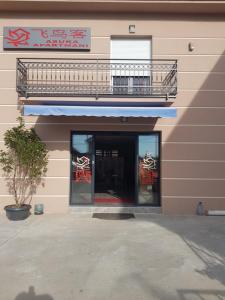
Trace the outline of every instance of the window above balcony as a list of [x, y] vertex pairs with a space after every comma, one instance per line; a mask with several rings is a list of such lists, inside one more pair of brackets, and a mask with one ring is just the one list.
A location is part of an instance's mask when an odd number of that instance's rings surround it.
[[112, 59], [39, 59], [29, 59], [21, 58], [17, 60], [17, 91], [19, 96], [27, 98], [32, 97], [87, 97], [104, 98], [108, 97], [113, 98], [118, 98], [122, 97], [131, 98], [167, 98], [175, 97], [177, 93], [177, 60], [134, 60], [130, 59], [126, 60]]

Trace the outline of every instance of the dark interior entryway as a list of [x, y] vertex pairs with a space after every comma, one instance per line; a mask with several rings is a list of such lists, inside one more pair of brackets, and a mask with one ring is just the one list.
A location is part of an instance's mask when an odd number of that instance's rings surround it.
[[100, 136], [96, 135], [95, 138], [95, 189], [94, 203], [97, 204], [130, 204], [134, 203], [135, 197], [135, 149], [136, 141], [135, 136], [103, 135]]

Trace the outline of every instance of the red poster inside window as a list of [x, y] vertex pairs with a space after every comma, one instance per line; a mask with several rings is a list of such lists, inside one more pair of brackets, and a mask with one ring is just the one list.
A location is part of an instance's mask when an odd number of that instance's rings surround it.
[[72, 164], [74, 167], [74, 171], [73, 173], [75, 182], [84, 183], [91, 183], [91, 175], [90, 160], [88, 157], [84, 156], [80, 157], [76, 157], [76, 160], [72, 162]]
[[139, 172], [140, 184], [143, 185], [152, 185], [157, 182], [158, 173], [156, 169], [156, 161], [152, 156], [150, 153], [146, 153], [145, 157], [140, 161], [139, 166]]
[[154, 185], [152, 184], [156, 183], [158, 175], [156, 171], [143, 169], [144, 168], [140, 168], [140, 181], [141, 185]]

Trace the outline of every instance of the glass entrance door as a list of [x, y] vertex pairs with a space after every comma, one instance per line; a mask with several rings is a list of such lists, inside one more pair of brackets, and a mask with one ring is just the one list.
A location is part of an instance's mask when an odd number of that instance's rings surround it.
[[90, 134], [73, 133], [71, 141], [71, 204], [79, 204], [83, 205], [87, 204], [104, 205], [137, 205], [160, 206], [160, 135], [156, 131], [148, 134], [129, 133], [115, 133], [109, 134], [98, 132]]
[[72, 134], [71, 161], [71, 204], [91, 204], [93, 196], [93, 150], [94, 148], [93, 135], [89, 134]]
[[146, 135], [139, 135], [138, 138], [138, 196], [137, 203], [140, 205], [145, 205], [160, 206], [160, 169], [159, 148], [160, 142], [158, 133], [153, 133]]

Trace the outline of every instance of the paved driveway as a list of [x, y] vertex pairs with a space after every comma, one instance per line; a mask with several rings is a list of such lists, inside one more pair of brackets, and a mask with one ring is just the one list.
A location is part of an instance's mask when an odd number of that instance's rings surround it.
[[220, 300], [225, 298], [225, 217], [181, 217], [151, 216], [141, 216], [135, 219], [125, 220], [102, 220], [85, 217], [80, 218], [74, 215], [55, 215], [31, 216], [28, 220], [21, 222], [11, 222], [0, 216], [0, 300], [7, 300], [104, 300], [149, 300], [153, 299], [174, 300], [178, 299], [185, 300]]

